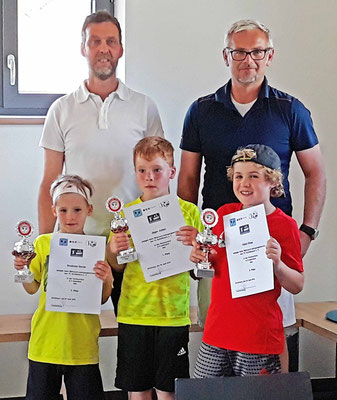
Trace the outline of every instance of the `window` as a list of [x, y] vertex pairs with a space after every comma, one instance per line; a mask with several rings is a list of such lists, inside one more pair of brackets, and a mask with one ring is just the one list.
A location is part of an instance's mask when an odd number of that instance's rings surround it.
[[113, 0], [0, 0], [2, 28], [0, 34], [1, 47], [0, 52], [2, 59], [0, 87], [0, 115], [45, 115], [50, 105], [56, 98], [75, 89], [87, 75], [87, 68], [85, 59], [80, 55], [81, 28], [86, 16], [91, 13], [104, 8], [113, 14]]

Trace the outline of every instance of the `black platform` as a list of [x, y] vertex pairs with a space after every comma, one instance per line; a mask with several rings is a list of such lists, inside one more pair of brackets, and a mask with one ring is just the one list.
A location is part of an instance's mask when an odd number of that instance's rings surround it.
[[238, 377], [195, 379], [176, 379], [176, 400], [262, 400], [266, 399], [271, 400], [313, 400], [312, 388], [308, 372], [293, 372], [295, 373]]

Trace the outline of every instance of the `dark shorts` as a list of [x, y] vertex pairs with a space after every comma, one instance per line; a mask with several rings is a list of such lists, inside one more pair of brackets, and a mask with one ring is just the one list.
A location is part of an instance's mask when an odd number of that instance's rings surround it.
[[29, 360], [29, 372], [27, 386], [26, 400], [59, 400], [59, 397], [63, 375], [64, 379], [68, 400], [104, 400], [104, 395], [102, 381], [98, 364], [86, 365], [79, 365], [73, 366], [44, 363]]
[[146, 391], [152, 388], [167, 392], [174, 392], [174, 382], [175, 378], [189, 378], [189, 359], [188, 354], [189, 326], [177, 327], [163, 327], [132, 325], [124, 324], [120, 323], [118, 333], [117, 366], [115, 385], [118, 388], [131, 392]]
[[239, 376], [281, 373], [280, 359], [279, 355], [271, 354], [259, 354], [247, 353], [219, 348], [202, 342], [198, 354], [194, 372], [194, 378], [208, 378], [226, 376]]
[[111, 295], [111, 299], [113, 304], [115, 314], [117, 317], [118, 307], [118, 303], [120, 296], [121, 292], [121, 288], [123, 277], [124, 271], [120, 272], [112, 270], [112, 274], [114, 279], [113, 283], [113, 287]]

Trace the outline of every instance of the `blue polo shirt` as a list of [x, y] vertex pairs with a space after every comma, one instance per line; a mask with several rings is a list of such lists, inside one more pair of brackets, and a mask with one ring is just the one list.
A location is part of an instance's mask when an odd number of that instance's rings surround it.
[[231, 159], [238, 147], [250, 144], [261, 144], [268, 145], [276, 151], [281, 160], [281, 166], [284, 177], [285, 197], [272, 199], [272, 203], [291, 216], [292, 208], [288, 177], [291, 155], [295, 152], [311, 148], [318, 143], [309, 110], [297, 99], [269, 86], [265, 77], [258, 98], [250, 110], [242, 117], [231, 101], [231, 80], [213, 94], [200, 98], [191, 104], [185, 118], [180, 148], [187, 151], [200, 153], [204, 157], [205, 165], [204, 185], [202, 190], [203, 200], [203, 208], [212, 208], [217, 209], [224, 204], [238, 201], [234, 195], [231, 182], [226, 178], [226, 167], [230, 165]]

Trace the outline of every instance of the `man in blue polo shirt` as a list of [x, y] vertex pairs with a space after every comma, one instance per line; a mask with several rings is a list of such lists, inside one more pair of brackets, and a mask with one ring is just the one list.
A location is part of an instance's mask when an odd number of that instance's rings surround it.
[[[271, 36], [268, 28], [254, 20], [242, 20], [233, 24], [227, 33], [223, 55], [226, 66], [230, 68], [231, 78], [225, 85], [212, 94], [203, 97], [193, 102], [186, 114], [181, 143], [182, 154], [180, 171], [178, 181], [178, 196], [196, 204], [198, 200], [201, 167], [203, 158], [205, 162], [204, 184], [202, 191], [204, 208], [210, 207], [216, 209], [224, 204], [238, 201], [233, 193], [231, 184], [226, 178], [226, 166], [230, 165], [231, 159], [238, 147], [253, 143], [268, 145], [277, 152], [281, 160], [281, 166], [284, 177], [285, 197], [273, 200], [273, 204], [291, 216], [292, 206], [288, 179], [290, 160], [294, 151], [305, 178], [305, 194], [303, 220], [300, 233], [302, 256], [306, 253], [311, 241], [317, 237], [317, 229], [325, 198], [326, 188], [326, 181], [323, 163], [318, 141], [309, 112], [300, 101], [293, 97], [269, 86], [264, 72], [273, 60], [274, 51]], [[292, 297], [286, 293], [280, 302], [284, 317], [284, 327], [294, 323], [295, 317]], [[199, 286], [199, 310], [202, 319], [205, 315], [208, 306], [209, 282], [204, 280]]]
[[269, 86], [264, 71], [272, 62], [274, 51], [269, 30], [257, 21], [249, 20], [242, 20], [233, 24], [227, 34], [223, 54], [225, 63], [230, 69], [232, 78], [225, 85], [212, 94], [202, 97], [192, 103], [186, 115], [181, 142], [182, 156], [178, 184], [178, 193], [181, 198], [197, 204], [202, 158], [205, 162], [204, 186], [202, 190], [203, 200], [203, 208], [210, 207], [216, 209], [226, 203], [237, 202], [232, 190], [232, 186], [226, 176], [226, 166], [230, 165], [231, 158], [238, 147], [253, 143], [268, 145], [276, 151], [281, 159], [286, 197], [273, 200], [273, 204], [291, 216], [292, 206], [288, 179], [290, 160], [294, 151], [305, 177], [305, 202], [301, 234], [302, 256], [306, 253], [312, 239], [317, 236], [317, 228], [324, 203], [326, 182], [322, 158], [317, 138], [309, 112], [300, 101], [293, 97]]

